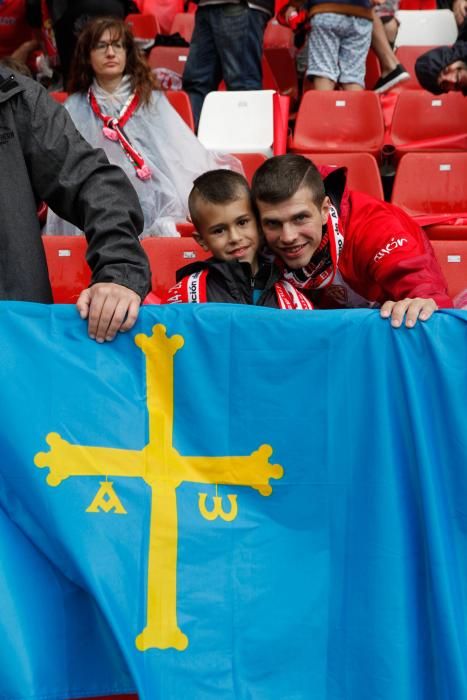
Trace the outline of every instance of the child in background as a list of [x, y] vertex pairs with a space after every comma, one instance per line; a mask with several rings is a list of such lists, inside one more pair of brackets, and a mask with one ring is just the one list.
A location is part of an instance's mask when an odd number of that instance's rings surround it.
[[272, 263], [268, 262], [258, 255], [262, 240], [258, 227], [248, 184], [243, 176], [235, 172], [220, 169], [205, 173], [196, 179], [188, 201], [190, 215], [196, 230], [195, 238], [201, 247], [212, 254], [212, 258], [187, 265], [177, 272], [177, 284], [169, 290], [163, 303], [182, 303], [225, 302], [291, 309], [312, 309], [312, 304], [292, 284], [281, 279], [281, 271]]
[[335, 90], [338, 83], [344, 90], [363, 90], [365, 86], [365, 78], [366, 60], [371, 41], [373, 14], [371, 0], [307, 0], [291, 0], [283, 18], [288, 22], [298, 11], [297, 20], [303, 16], [299, 11], [307, 8], [311, 19], [311, 30], [308, 43], [308, 59], [306, 73], [309, 84], [316, 90]]

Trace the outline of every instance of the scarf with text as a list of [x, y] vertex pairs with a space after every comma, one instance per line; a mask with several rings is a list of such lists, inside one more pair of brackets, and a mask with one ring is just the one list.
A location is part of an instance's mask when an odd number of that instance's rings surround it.
[[[191, 274], [184, 278], [177, 284], [170, 289], [164, 302], [167, 303], [207, 303], [207, 282], [208, 270], [205, 269]], [[278, 304], [280, 309], [312, 310], [314, 308], [312, 303], [297, 289], [288, 280], [283, 280], [274, 284], [274, 288]]]
[[117, 117], [108, 116], [102, 112], [92, 89], [88, 89], [88, 97], [91, 108], [95, 115], [102, 121], [104, 125], [102, 130], [105, 137], [113, 141], [118, 141], [132, 164], [135, 168], [136, 174], [141, 180], [147, 180], [151, 178], [152, 173], [139, 152], [134, 149], [132, 145], [123, 133], [123, 128], [133, 114], [136, 110], [139, 104], [139, 96], [135, 93], [131, 93]]

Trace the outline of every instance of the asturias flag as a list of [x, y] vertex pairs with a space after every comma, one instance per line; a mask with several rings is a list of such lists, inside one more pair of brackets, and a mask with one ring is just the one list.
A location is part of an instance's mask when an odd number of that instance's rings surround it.
[[467, 313], [443, 312], [412, 330], [394, 329], [374, 311], [293, 312], [216, 304], [143, 308], [135, 329], [104, 346], [91, 341], [74, 308], [3, 302], [0, 306], [0, 700], [53, 700], [137, 690], [141, 700], [463, 700], [467, 695], [467, 445], [465, 403], [467, 392]]

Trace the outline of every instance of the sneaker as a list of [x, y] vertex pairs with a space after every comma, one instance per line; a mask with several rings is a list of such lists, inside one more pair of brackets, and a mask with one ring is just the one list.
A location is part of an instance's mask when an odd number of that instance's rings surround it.
[[380, 77], [375, 84], [373, 91], [380, 93], [384, 92], [389, 90], [398, 84], [410, 78], [410, 75], [402, 65], [403, 64], [398, 64], [395, 69], [388, 74], [384, 77]]

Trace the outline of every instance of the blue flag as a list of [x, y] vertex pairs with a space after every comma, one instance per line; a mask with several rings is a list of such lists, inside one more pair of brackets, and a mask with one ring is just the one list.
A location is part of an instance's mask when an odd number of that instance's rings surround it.
[[134, 330], [103, 346], [89, 340], [74, 308], [2, 302], [0, 320], [1, 377], [0, 580], [0, 697], [9, 700], [76, 697], [137, 690], [141, 700], [409, 700], [464, 700], [467, 696], [467, 506], [467, 440], [465, 424], [467, 313], [439, 312], [427, 323], [395, 330], [374, 311], [291, 312], [216, 304], [144, 307]]

